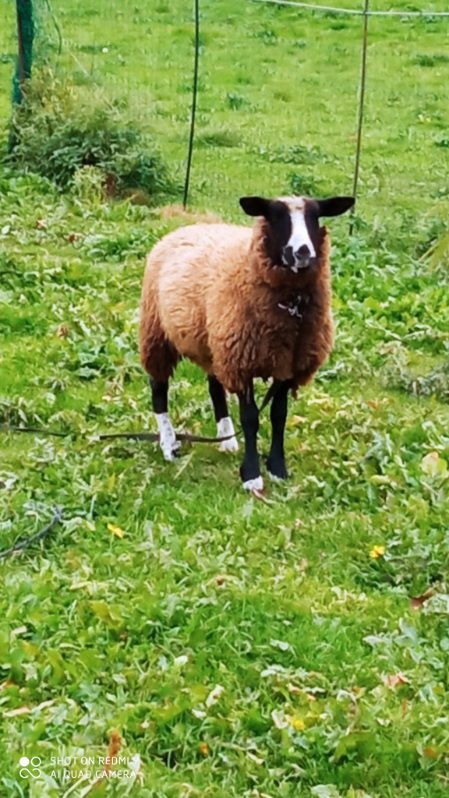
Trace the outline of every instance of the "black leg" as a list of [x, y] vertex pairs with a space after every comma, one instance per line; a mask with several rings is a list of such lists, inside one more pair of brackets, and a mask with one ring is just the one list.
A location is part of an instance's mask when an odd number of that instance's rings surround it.
[[222, 419], [229, 416], [225, 390], [222, 385], [216, 377], [210, 375], [208, 376], [209, 390], [213, 406], [215, 419], [217, 423]]
[[152, 395], [152, 403], [153, 409], [156, 414], [167, 413], [168, 411], [168, 382], [159, 382], [150, 377], [149, 381]]
[[290, 381], [285, 381], [279, 385], [273, 398], [271, 406], [270, 415], [272, 426], [272, 439], [270, 451], [267, 460], [267, 467], [270, 474], [274, 477], [281, 479], [287, 479], [288, 473], [285, 462], [284, 447], [284, 433], [287, 415], [288, 397], [288, 392], [291, 385]]
[[245, 448], [244, 459], [240, 470], [240, 474], [244, 484], [244, 487], [262, 489], [263, 485], [262, 479], [260, 473], [259, 458], [257, 450], [257, 436], [259, 425], [259, 414], [257, 406], [255, 402], [252, 383], [251, 382], [246, 391], [239, 395], [240, 414], [240, 418], [245, 440]]

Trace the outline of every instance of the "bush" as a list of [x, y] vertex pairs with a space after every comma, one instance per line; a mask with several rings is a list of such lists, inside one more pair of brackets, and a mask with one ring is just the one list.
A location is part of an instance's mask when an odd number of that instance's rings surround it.
[[103, 173], [105, 191], [110, 196], [131, 195], [134, 190], [145, 193], [149, 201], [158, 195], [165, 194], [173, 195], [177, 189], [151, 139], [122, 119], [119, 110], [96, 95], [87, 107], [75, 85], [57, 80], [49, 70], [44, 70], [30, 81], [27, 87], [24, 103], [16, 109], [12, 122], [12, 136], [13, 148], [7, 160], [23, 172], [34, 172], [52, 180], [60, 189], [71, 188], [76, 172], [85, 167], [94, 167]]

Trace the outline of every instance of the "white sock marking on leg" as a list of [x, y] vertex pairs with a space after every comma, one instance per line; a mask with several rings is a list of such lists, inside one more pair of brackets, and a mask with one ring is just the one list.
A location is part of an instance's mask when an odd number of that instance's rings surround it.
[[235, 436], [235, 432], [232, 420], [230, 417], [224, 417], [217, 422], [217, 437], [234, 436], [223, 442], [219, 445], [219, 450], [223, 452], [234, 452], [238, 451], [238, 442]]
[[174, 451], [179, 448], [179, 444], [176, 440], [176, 435], [167, 413], [162, 413], [158, 414], [155, 414], [160, 436], [160, 446], [164, 456], [167, 461], [171, 461], [175, 460]]

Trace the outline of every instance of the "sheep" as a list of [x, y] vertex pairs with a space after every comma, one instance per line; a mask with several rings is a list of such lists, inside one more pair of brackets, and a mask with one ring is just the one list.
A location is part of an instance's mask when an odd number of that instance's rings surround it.
[[236, 451], [238, 446], [226, 399], [226, 392], [237, 394], [245, 446], [240, 475], [245, 489], [260, 491], [263, 487], [257, 444], [259, 413], [254, 397], [253, 382], [254, 378], [273, 379], [270, 415], [272, 427], [271, 447], [266, 462], [269, 474], [274, 480], [288, 477], [284, 452], [284, 438], [289, 390], [295, 395], [298, 388], [308, 383], [329, 355], [333, 345], [333, 325], [331, 309], [330, 241], [328, 231], [318, 223], [320, 217], [340, 215], [354, 206], [354, 198], [345, 196], [318, 200], [306, 197], [282, 197], [274, 199], [253, 196], [240, 198], [241, 209], [249, 216], [258, 217], [253, 228], [229, 224], [193, 224], [169, 233], [156, 244], [147, 259], [141, 298], [140, 345], [141, 363], [150, 376], [153, 409], [156, 415], [163, 455], [168, 460], [174, 459], [179, 445], [168, 415], [168, 384], [180, 358], [187, 357], [206, 371], [219, 437], [230, 436], [220, 445], [223, 450]]

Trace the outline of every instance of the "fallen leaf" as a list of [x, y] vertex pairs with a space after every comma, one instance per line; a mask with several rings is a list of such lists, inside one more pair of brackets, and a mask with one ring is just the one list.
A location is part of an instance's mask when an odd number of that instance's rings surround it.
[[224, 691], [224, 687], [217, 684], [209, 694], [206, 699], [205, 703], [208, 708], [216, 704]]
[[25, 626], [21, 626], [11, 630], [11, 635], [18, 636], [26, 633], [27, 631], [27, 627]]
[[311, 793], [313, 796], [317, 796], [317, 798], [341, 798], [341, 794], [338, 790], [335, 785], [331, 784], [321, 784], [315, 786], [311, 788]]
[[107, 527], [110, 532], [117, 537], [121, 539], [125, 536], [125, 531], [121, 528], [120, 527], [113, 524], [108, 523]]
[[433, 588], [428, 588], [424, 593], [419, 596], [415, 597], [411, 597], [411, 605], [414, 610], [418, 610], [422, 608], [426, 601], [431, 598], [433, 594]]
[[438, 452], [434, 451], [424, 456], [421, 462], [421, 470], [428, 476], [433, 477], [446, 474], [448, 471], [447, 462], [442, 458], [440, 456]]
[[42, 219], [38, 219], [37, 221], [36, 219], [36, 228], [39, 229], [46, 229], [47, 225], [47, 224], [46, 220]]
[[303, 424], [307, 422], [307, 418], [299, 415], [294, 415], [290, 417], [289, 426], [297, 426]]
[[109, 773], [113, 762], [113, 758], [117, 756], [121, 748], [121, 742], [122, 744], [121, 736], [117, 729], [111, 731], [107, 755], [105, 758], [105, 768], [106, 773]]
[[23, 706], [10, 710], [6, 711], [2, 714], [6, 717], [14, 717], [22, 715], [29, 714], [32, 710], [33, 709], [27, 706]]
[[291, 649], [291, 647], [289, 643], [288, 642], [275, 639], [271, 639], [270, 641], [270, 645], [274, 648], [276, 648], [282, 651], [287, 651]]
[[391, 674], [383, 677], [383, 681], [385, 685], [391, 689], [410, 683], [410, 680], [402, 673], [400, 672], [396, 674]]
[[254, 489], [250, 491], [253, 496], [260, 501], [264, 502], [265, 504], [270, 505], [274, 504], [273, 500], [268, 500], [262, 491]]
[[283, 710], [273, 710], [271, 713], [271, 717], [273, 721], [274, 725], [278, 729], [283, 729], [287, 728], [289, 724], [287, 719]]
[[257, 764], [259, 765], [263, 765], [265, 760], [257, 756], [251, 752], [248, 751], [247, 754], [248, 758], [249, 758]]
[[201, 755], [205, 757], [209, 755], [209, 747], [207, 743], [203, 742], [199, 744], [198, 749]]
[[433, 759], [438, 759], [439, 757], [439, 753], [436, 749], [431, 746], [426, 746], [423, 750], [423, 754], [427, 757]]
[[65, 338], [68, 337], [70, 329], [68, 325], [66, 324], [60, 324], [57, 330], [57, 336], [61, 338]]

